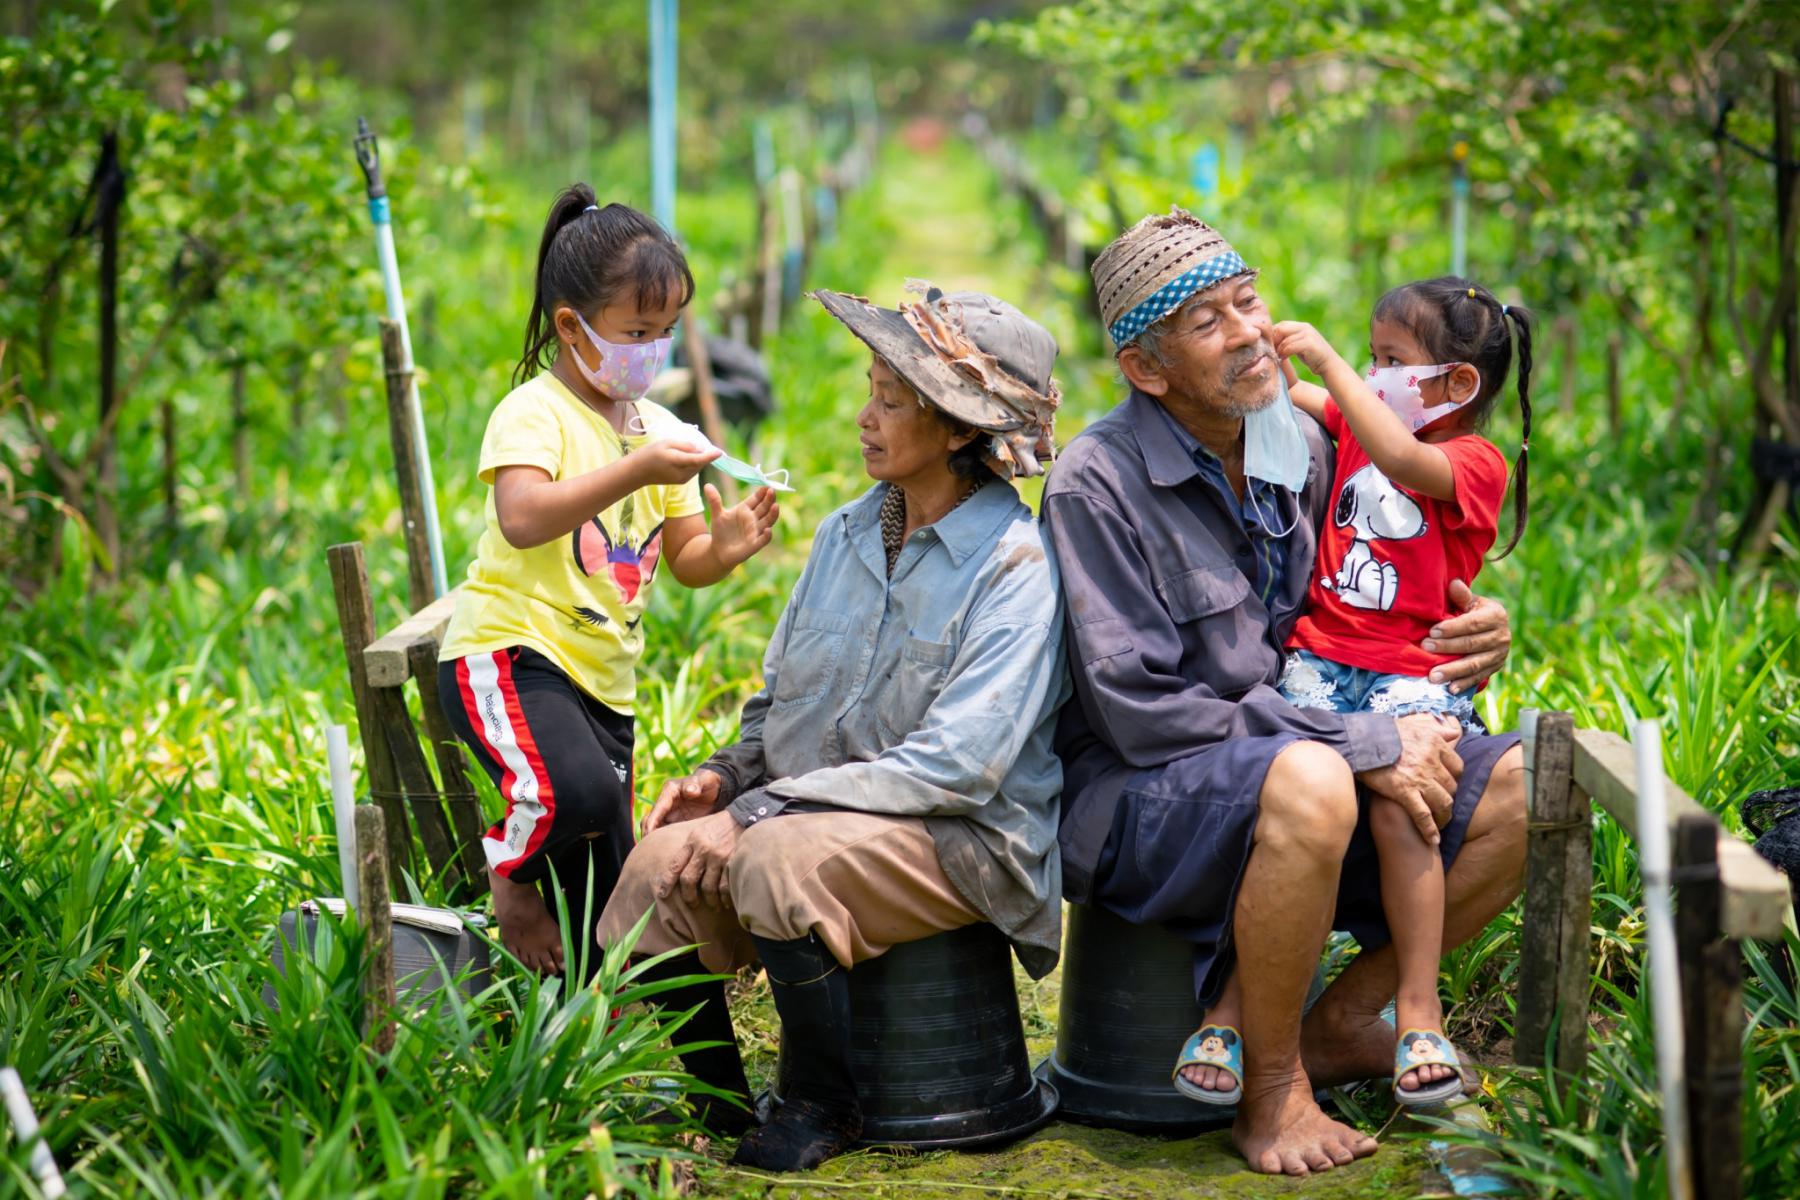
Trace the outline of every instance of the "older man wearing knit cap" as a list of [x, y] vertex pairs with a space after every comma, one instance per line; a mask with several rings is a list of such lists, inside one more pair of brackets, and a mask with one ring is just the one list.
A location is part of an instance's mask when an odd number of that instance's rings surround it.
[[[1185, 1046], [1168, 1048], [1176, 1087], [1199, 1103], [1235, 1106], [1234, 1140], [1254, 1170], [1303, 1175], [1373, 1152], [1374, 1141], [1325, 1116], [1312, 1098], [1315, 1087], [1390, 1073], [1396, 1033], [1380, 1015], [1396, 984], [1365, 806], [1371, 792], [1428, 813], [1438, 826], [1447, 874], [1446, 945], [1472, 937], [1518, 893], [1525, 839], [1522, 770], [1515, 737], [1457, 737], [1425, 715], [1345, 714], [1293, 707], [1276, 690], [1285, 644], [1304, 598], [1332, 478], [1332, 447], [1317, 424], [1291, 407], [1254, 272], [1218, 233], [1179, 209], [1141, 221], [1100, 254], [1092, 274], [1130, 395], [1071, 443], [1047, 484], [1042, 511], [1061, 565], [1077, 703], [1064, 707], [1057, 740], [1065, 775], [1060, 841], [1067, 898], [1101, 905], [1132, 921], [1162, 923], [1191, 942], [1203, 1027]], [[1465, 656], [1439, 669], [1455, 687], [1474, 687], [1506, 659], [1506, 612], [1457, 583], [1426, 649]], [[1302, 1021], [1302, 1004], [1329, 929], [1351, 931], [1363, 950]]]

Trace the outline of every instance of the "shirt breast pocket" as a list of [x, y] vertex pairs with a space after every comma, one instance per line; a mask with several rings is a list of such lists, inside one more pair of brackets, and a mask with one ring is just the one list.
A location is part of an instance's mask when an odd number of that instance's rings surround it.
[[1250, 583], [1234, 565], [1200, 568], [1166, 578], [1156, 587], [1173, 621], [1184, 624], [1231, 613], [1244, 603], [1250, 594]]
[[771, 701], [775, 709], [819, 702], [829, 689], [844, 648], [851, 621], [846, 615], [822, 609], [802, 608], [796, 615], [788, 633]]
[[891, 688], [877, 705], [877, 722], [886, 745], [896, 744], [920, 727], [926, 713], [941, 691], [954, 661], [956, 646], [952, 643], [941, 643], [909, 636], [905, 639]]

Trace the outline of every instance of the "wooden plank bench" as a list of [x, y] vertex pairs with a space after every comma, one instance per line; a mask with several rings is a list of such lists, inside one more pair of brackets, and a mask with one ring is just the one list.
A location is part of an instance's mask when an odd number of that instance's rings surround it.
[[[443, 876], [447, 895], [464, 904], [488, 890], [481, 840], [486, 823], [467, 776], [461, 746], [437, 699], [437, 653], [457, 597], [454, 591], [423, 606], [382, 637], [375, 637], [370, 591], [361, 543], [330, 546], [328, 553], [346, 659], [364, 751], [370, 798], [384, 810], [390, 871], [393, 878], [411, 865], [412, 834], [417, 833], [429, 871]], [[420, 720], [416, 726], [403, 689], [409, 680], [417, 686]], [[434, 778], [421, 745], [420, 725], [438, 768]]]
[[[1596, 805], [1634, 839], [1638, 831], [1636, 800], [1639, 785], [1632, 745], [1615, 733], [1575, 728], [1569, 713], [1540, 713], [1527, 760], [1530, 818], [1514, 1052], [1516, 1062], [1578, 1078], [1585, 1072], [1591, 978], [1592, 814]], [[1672, 872], [1678, 900], [1677, 932], [1682, 988], [1688, 1122], [1696, 1193], [1711, 1198], [1741, 1195], [1740, 1121], [1742, 1085], [1742, 939], [1781, 939], [1792, 906], [1788, 879], [1678, 787], [1665, 782], [1664, 789], [1672, 836]]]

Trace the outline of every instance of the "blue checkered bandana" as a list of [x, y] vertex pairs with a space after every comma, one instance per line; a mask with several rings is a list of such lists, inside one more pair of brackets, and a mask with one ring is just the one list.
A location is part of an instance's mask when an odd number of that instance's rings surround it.
[[1116, 347], [1122, 348], [1129, 344], [1151, 325], [1179, 307], [1192, 295], [1224, 279], [1250, 272], [1244, 261], [1235, 251], [1229, 250], [1204, 261], [1171, 280], [1117, 319], [1108, 329]]

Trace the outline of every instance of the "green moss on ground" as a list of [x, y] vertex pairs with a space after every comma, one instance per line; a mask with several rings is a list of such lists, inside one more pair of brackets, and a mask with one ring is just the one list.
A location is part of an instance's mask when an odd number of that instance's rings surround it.
[[1058, 1123], [1012, 1146], [988, 1153], [938, 1152], [920, 1155], [864, 1151], [833, 1161], [813, 1175], [776, 1177], [720, 1165], [702, 1166], [697, 1195], [715, 1197], [935, 1197], [966, 1197], [980, 1194], [1130, 1200], [1170, 1197], [1306, 1196], [1309, 1200], [1442, 1194], [1441, 1182], [1420, 1151], [1410, 1146], [1386, 1145], [1373, 1157], [1313, 1178], [1292, 1179], [1259, 1175], [1248, 1171], [1223, 1131], [1175, 1141]]

